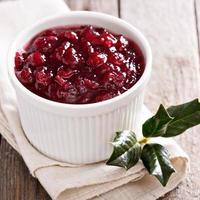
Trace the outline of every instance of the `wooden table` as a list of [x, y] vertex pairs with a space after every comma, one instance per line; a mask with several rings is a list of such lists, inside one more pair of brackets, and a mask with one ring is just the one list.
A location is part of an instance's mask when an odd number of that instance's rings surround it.
[[[192, 99], [200, 95], [200, 11], [200, 0], [169, 0], [165, 1], [161, 0], [67, 0], [69, 7], [73, 10], [93, 10], [108, 13], [122, 18], [133, 24], [143, 32], [150, 42], [153, 52], [153, 71], [151, 81], [148, 86], [147, 93], [145, 100], [146, 104], [154, 112], [161, 102], [168, 105], [184, 102]], [[4, 139], [0, 137], [0, 200], [46, 200], [51, 199], [37, 180], [31, 177], [22, 159], [8, 144]], [[177, 188], [160, 199], [167, 200], [195, 200], [200, 199], [200, 127], [196, 127], [176, 139], [189, 155], [191, 160], [191, 170], [187, 177]]]

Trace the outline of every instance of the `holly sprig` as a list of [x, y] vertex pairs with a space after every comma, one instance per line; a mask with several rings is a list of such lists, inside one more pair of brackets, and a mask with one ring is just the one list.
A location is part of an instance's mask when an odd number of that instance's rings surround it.
[[142, 130], [143, 138], [140, 140], [138, 140], [135, 133], [131, 130], [125, 130], [117, 132], [113, 142], [113, 150], [112, 154], [106, 163], [108, 165], [123, 167], [127, 170], [134, 166], [141, 159], [145, 167], [149, 173], [157, 178], [163, 186], [167, 186], [166, 185], [171, 175], [175, 170], [170, 160], [168, 151], [165, 147], [160, 144], [156, 143], [151, 143], [151, 138], [156, 137], [173, 137], [181, 134], [188, 129], [195, 126], [200, 124], [200, 104], [199, 99], [194, 99], [194, 100], [180, 105], [172, 106], [166, 108], [161, 104], [156, 114], [144, 122], [142, 126]]

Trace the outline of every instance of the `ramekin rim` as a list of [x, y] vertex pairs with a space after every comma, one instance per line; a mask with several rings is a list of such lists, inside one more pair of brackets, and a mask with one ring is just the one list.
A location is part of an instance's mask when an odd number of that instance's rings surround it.
[[[70, 11], [66, 13], [57, 14], [50, 17], [47, 17], [43, 19], [38, 21], [30, 26], [29, 26], [20, 32], [12, 43], [9, 49], [7, 58], [9, 78], [14, 86], [16, 86], [30, 97], [36, 101], [41, 103], [46, 104], [46, 106], [61, 108], [65, 109], [67, 108], [77, 110], [79, 110], [91, 108], [96, 108], [103, 107], [107, 105], [116, 103], [130, 95], [132, 93], [137, 91], [145, 82], [149, 77], [151, 72], [152, 58], [152, 54], [150, 46], [147, 40], [143, 34], [135, 27], [129, 23], [119, 18], [112, 16], [108, 14], [91, 11]], [[12, 63], [11, 59], [15, 59], [11, 56], [12, 49], [16, 47], [16, 44], [18, 40], [26, 34], [26, 33], [31, 31], [36, 27], [40, 25], [56, 18], [62, 17], [66, 17], [69, 15], [79, 15], [77, 14], [84, 15], [91, 15], [88, 17], [98, 17], [105, 18], [103, 19], [109, 18], [119, 24], [119, 23], [123, 24], [129, 28], [138, 38], [144, 47], [146, 52], [146, 61], [144, 71], [141, 77], [140, 78], [130, 89], [123, 93], [118, 96], [112, 98], [101, 102], [85, 104], [72, 104], [62, 103], [46, 99], [37, 95], [30, 91], [24, 86], [23, 86], [17, 78], [12, 67], [14, 68], [14, 66], [11, 66], [11, 62]]]

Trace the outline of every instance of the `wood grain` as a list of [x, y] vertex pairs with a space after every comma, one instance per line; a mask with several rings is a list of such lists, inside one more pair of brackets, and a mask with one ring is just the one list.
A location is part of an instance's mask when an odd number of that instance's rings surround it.
[[146, 104], [155, 110], [160, 102], [167, 104], [179, 103], [195, 97], [199, 94], [199, 81], [198, 48], [196, 30], [196, 25], [194, 11], [194, 5], [192, 0], [170, 0], [166, 1], [154, 0], [149, 1], [147, 0], [134, 0], [134, 4], [132, 0], [124, 0], [121, 6], [121, 14], [122, 18], [128, 21], [140, 29], [148, 39], [152, 48], [153, 54], [153, 67], [152, 78], [147, 93]]
[[[194, 1], [195, 11], [195, 16], [197, 29], [195, 30], [197, 30], [198, 42], [199, 57], [200, 59], [200, 0], [196, 0]], [[200, 60], [199, 58], [199, 62], [200, 64]]]
[[28, 170], [21, 157], [16, 151], [12, 149], [12, 148], [5, 140], [3, 138], [0, 147], [0, 199], [3, 200], [49, 200], [51, 199], [45, 191], [41, 186], [38, 181], [31, 176], [30, 175]]
[[[146, 36], [150, 42], [152, 48], [154, 61], [153, 62], [153, 69], [152, 78], [147, 90], [146, 103], [151, 110], [155, 111], [161, 102], [167, 105], [183, 102], [191, 99], [200, 96], [200, 83], [199, 48], [198, 43], [200, 36], [200, 0], [170, 0], [166, 1], [158, 0], [106, 0], [65, 0], [72, 10], [93, 10], [108, 13], [116, 16], [120, 16], [140, 29]], [[50, 198], [41, 186], [39, 182], [31, 177], [21, 157], [9, 146], [5, 140], [0, 138], [0, 200], [49, 200]], [[177, 138], [177, 140], [180, 144], [187, 152], [191, 159], [191, 170], [186, 180], [182, 183], [174, 190], [161, 199], [164, 200], [195, 200], [200, 199], [200, 161], [199, 157], [200, 155], [198, 147], [200, 140], [199, 134], [200, 128], [198, 127], [189, 131], [184, 135]]]
[[65, 1], [71, 9], [72, 10], [84, 10], [93, 11], [102, 12], [116, 16], [118, 16], [118, 1], [116, 0], [108, 0], [110, 1], [102, 0], [69, 0], [65, 0]]
[[[133, 0], [124, 0], [121, 6], [121, 17], [138, 27], [147, 37], [151, 45], [153, 53], [153, 69], [151, 81], [147, 90], [146, 103], [154, 112], [161, 102], [167, 105], [184, 102], [200, 96], [199, 56], [197, 32], [196, 28], [195, 5], [193, 0], [170, 0], [166, 1], [154, 0]], [[200, 127], [191, 130], [176, 139], [183, 148], [184, 148], [191, 158], [191, 171], [188, 175], [186, 180], [176, 189], [167, 195], [164, 199], [174, 199], [178, 200], [189, 199], [200, 199], [200, 175], [199, 170], [200, 162], [199, 158], [200, 154], [199, 150], [200, 136], [199, 138]]]
[[[24, 162], [17, 152], [10, 147], [10, 146], [5, 140], [0, 138], [0, 196], [0, 200], [48, 200], [52, 199], [49, 196], [37, 180], [32, 177], [31, 176]], [[91, 10], [104, 12], [110, 14], [117, 16], [118, 14], [118, 4], [117, 0], [110, 0], [105, 4], [105, 0], [86, 1], [78, 0], [68, 0], [67, 2], [70, 8], [74, 10]]]

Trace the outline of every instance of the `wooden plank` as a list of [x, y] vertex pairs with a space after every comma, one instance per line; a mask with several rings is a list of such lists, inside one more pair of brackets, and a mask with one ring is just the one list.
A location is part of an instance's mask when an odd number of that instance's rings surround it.
[[[146, 103], [154, 112], [161, 102], [168, 105], [184, 102], [200, 96], [200, 85], [199, 62], [197, 36], [194, 6], [194, 0], [170, 0], [166, 1], [154, 0], [123, 0], [121, 4], [121, 17], [139, 28], [145, 35], [148, 39], [152, 48], [153, 54], [153, 69], [151, 81], [148, 86], [146, 98]], [[200, 164], [199, 155], [199, 150], [200, 136], [199, 138], [200, 127], [196, 127], [176, 139], [189, 155], [191, 159], [191, 170], [186, 179], [180, 184], [178, 188], [167, 195], [164, 199], [174, 199], [178, 200], [189, 199], [198, 199], [200, 196], [200, 177], [199, 168]], [[200, 2], [197, 0], [199, 8]]]
[[50, 200], [50, 198], [41, 186], [37, 180], [30, 176], [29, 172], [21, 157], [5, 140], [6, 139], [2, 139], [2, 142], [0, 146], [0, 199], [3, 200], [34, 200], [38, 199], [43, 200]]
[[118, 0], [108, 0], [110, 1], [102, 0], [69, 0], [65, 0], [66, 2], [72, 10], [84, 10], [95, 11], [102, 12], [116, 16], [118, 16]]
[[195, 10], [195, 17], [197, 28], [198, 42], [198, 46], [199, 54], [200, 56], [200, 1], [199, 0], [195, 0], [194, 2]]

